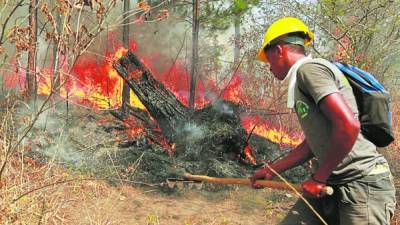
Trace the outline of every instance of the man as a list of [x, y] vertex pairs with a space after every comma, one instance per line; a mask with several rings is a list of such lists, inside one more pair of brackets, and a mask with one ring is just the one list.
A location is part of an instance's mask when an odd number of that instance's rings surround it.
[[[299, 121], [305, 135], [305, 140], [285, 157], [268, 166], [279, 173], [306, 162], [314, 157], [318, 160], [318, 168], [308, 181], [302, 184], [305, 197], [327, 224], [335, 225], [389, 224], [395, 208], [395, 190], [392, 177], [387, 162], [383, 156], [377, 152], [376, 146], [366, 139], [360, 132], [360, 124], [358, 120], [358, 109], [351, 87], [345, 77], [333, 64], [323, 59], [313, 59], [305, 54], [305, 47], [312, 42], [314, 35], [303, 22], [296, 18], [288, 17], [277, 20], [271, 25], [265, 35], [263, 45], [258, 54], [258, 59], [270, 65], [270, 70], [278, 80], [289, 80], [288, 97], [288, 107], [295, 109]], [[323, 224], [322, 220], [317, 217], [300, 199], [293, 207], [280, 224]], [[267, 167], [255, 171], [251, 179], [254, 188], [258, 188], [256, 179], [273, 179], [274, 173]], [[333, 196], [323, 196], [321, 190], [328, 185], [334, 188]]]

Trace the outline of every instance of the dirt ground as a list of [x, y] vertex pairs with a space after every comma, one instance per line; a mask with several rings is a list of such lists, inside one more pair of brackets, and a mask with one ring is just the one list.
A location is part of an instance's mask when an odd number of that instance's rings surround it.
[[[169, 225], [212, 225], [241, 225], [276, 224], [296, 200], [293, 194], [285, 191], [279, 191], [268, 189], [258, 190], [242, 187], [235, 190], [215, 192], [206, 192], [201, 190], [185, 188], [174, 194], [164, 194], [155, 189], [145, 188], [138, 188], [127, 185], [115, 187], [103, 182], [89, 181], [78, 185], [67, 187], [61, 209], [49, 224], [105, 224], [154, 225], [158, 224]], [[397, 217], [391, 225], [399, 225], [400, 223]]]
[[[108, 183], [99, 181], [78, 182], [71, 186], [65, 186], [63, 201], [65, 201], [64, 207], [57, 214], [57, 224], [100, 224], [159, 225], [240, 225], [277, 224], [297, 199], [293, 193], [286, 191], [281, 191], [269, 189], [255, 190], [251, 188], [241, 186], [232, 190], [212, 192], [201, 189], [184, 187], [171, 194], [161, 193], [158, 188], [140, 187], [134, 187], [130, 185], [120, 184], [113, 186]], [[385, 154], [391, 164], [397, 190], [397, 209], [390, 225], [400, 225], [400, 164], [396, 155], [392, 154]]]
[[190, 189], [189, 191], [185, 189], [173, 194], [163, 194], [154, 189], [135, 188], [131, 186], [112, 187], [105, 183], [99, 182], [88, 182], [80, 187], [74, 187], [78, 190], [71, 188], [65, 201], [64, 209], [58, 213], [58, 223], [67, 224], [129, 224], [133, 225], [152, 224], [163, 224], [167, 225], [180, 224], [184, 225], [207, 224], [232, 224], [236, 225], [263, 224], [275, 224], [295, 199], [292, 195], [280, 191], [262, 190], [253, 190], [249, 188], [242, 188], [235, 190], [213, 193]]
[[[86, 175], [72, 175], [63, 168], [52, 171], [59, 176], [49, 177], [54, 181], [54, 185], [39, 184], [35, 185], [28, 181], [31, 185], [25, 190], [17, 190], [18, 186], [10, 185], [8, 189], [3, 190], [0, 200], [0, 225], [12, 224], [75, 225], [221, 225], [270, 225], [277, 224], [297, 199], [294, 194], [288, 191], [281, 191], [269, 189], [255, 190], [249, 187], [240, 186], [231, 190], [219, 191], [207, 191], [205, 186], [201, 189], [194, 187], [185, 186], [181, 189], [172, 189], [171, 193], [160, 192], [159, 187], [151, 187], [117, 183], [113, 184], [102, 180], [88, 178]], [[38, 179], [38, 176], [43, 177], [44, 166], [28, 176], [32, 179]], [[390, 225], [400, 225], [400, 212], [398, 204], [397, 214]], [[395, 176], [398, 198], [400, 203], [400, 180]]]

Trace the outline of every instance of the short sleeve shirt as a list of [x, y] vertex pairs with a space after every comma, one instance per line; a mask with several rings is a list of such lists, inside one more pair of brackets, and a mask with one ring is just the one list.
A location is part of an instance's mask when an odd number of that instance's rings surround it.
[[[326, 96], [335, 93], [340, 93], [343, 97], [353, 112], [355, 117], [358, 118], [358, 111], [356, 102], [350, 84], [341, 71], [328, 61], [323, 59], [309, 59], [297, 70], [297, 79], [295, 93], [295, 109], [301, 126], [305, 135], [306, 140], [314, 155], [321, 161], [325, 159], [330, 146], [329, 146], [332, 127], [329, 120], [325, 117], [318, 105]], [[333, 184], [338, 184], [353, 180], [363, 176], [370, 171], [376, 163], [386, 162], [382, 155], [378, 153], [375, 145], [369, 141], [360, 133], [350, 153], [337, 167], [332, 173], [327, 182]]]

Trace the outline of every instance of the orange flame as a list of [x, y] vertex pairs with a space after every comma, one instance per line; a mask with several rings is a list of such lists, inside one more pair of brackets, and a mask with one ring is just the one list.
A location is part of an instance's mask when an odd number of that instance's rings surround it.
[[265, 138], [272, 142], [279, 144], [282, 146], [289, 146], [291, 147], [299, 145], [303, 139], [301, 134], [297, 134], [293, 132], [289, 132], [287, 129], [274, 126], [270, 122], [261, 120], [258, 116], [242, 118], [242, 122], [245, 129], [249, 132], [254, 128], [253, 133]]
[[142, 127], [132, 127], [127, 130], [128, 137], [133, 138], [137, 137], [138, 135], [143, 133], [144, 132], [144, 128]]
[[[89, 59], [84, 59], [75, 65], [70, 76], [63, 71], [60, 72], [60, 79], [63, 86], [59, 89], [60, 97], [67, 98], [75, 103], [90, 106], [99, 109], [116, 108], [121, 106], [122, 102], [122, 94], [123, 80], [112, 66], [113, 62], [123, 56], [128, 50], [124, 48], [119, 48], [116, 52], [112, 54], [99, 64], [94, 62]], [[51, 92], [51, 81], [53, 76], [50, 70], [46, 69], [42, 71], [38, 84], [38, 94], [43, 95], [49, 95]], [[130, 97], [130, 101], [131, 105], [144, 110], [145, 108], [136, 95], [131, 90]]]

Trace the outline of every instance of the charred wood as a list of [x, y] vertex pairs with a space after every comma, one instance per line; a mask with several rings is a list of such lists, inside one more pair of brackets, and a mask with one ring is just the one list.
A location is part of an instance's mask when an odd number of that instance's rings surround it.
[[110, 111], [111, 114], [118, 119], [122, 121], [128, 121], [131, 119], [135, 118], [140, 120], [144, 125], [145, 126], [151, 129], [156, 129], [158, 126], [154, 120], [151, 117], [147, 111], [134, 107], [127, 105], [126, 106], [125, 110], [114, 110]]
[[173, 93], [166, 89], [162, 83], [156, 80], [150, 71], [133, 53], [129, 51], [126, 56], [123, 57], [114, 63], [114, 67], [117, 71], [125, 80], [133, 92], [134, 92], [153, 118], [155, 118], [162, 131], [168, 140], [171, 144], [175, 139], [174, 135], [179, 132], [179, 130], [185, 122], [189, 120], [190, 111], [175, 97]]

